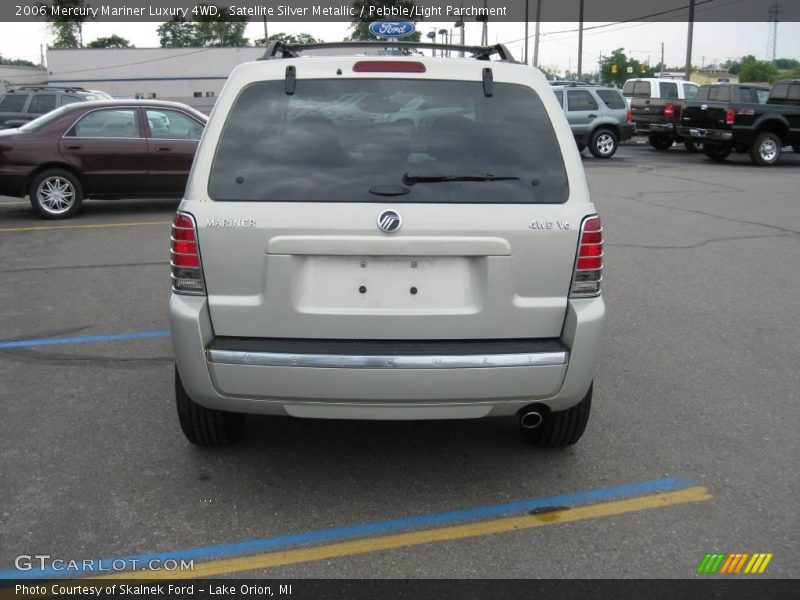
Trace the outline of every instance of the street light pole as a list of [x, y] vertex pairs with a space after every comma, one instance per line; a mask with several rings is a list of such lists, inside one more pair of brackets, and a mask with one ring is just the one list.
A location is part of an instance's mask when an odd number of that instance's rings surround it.
[[529, 38], [528, 34], [529, 30], [529, 0], [525, 0], [525, 25], [524, 29], [525, 33], [524, 52], [524, 62], [527, 66], [528, 62], [528, 56]]
[[535, 33], [534, 51], [533, 58], [533, 66], [538, 68], [539, 42], [540, 31], [541, 11], [541, 6], [542, 0], [537, 0], [536, 24]]
[[693, 33], [695, 0], [690, 0], [688, 28], [687, 49], [685, 72], [685, 76], [686, 80], [690, 80], [692, 65], [692, 53]]
[[584, 0], [580, 0], [579, 17], [580, 24], [579, 25], [578, 57], [577, 74], [577, 78], [580, 82], [582, 75], [582, 55], [583, 35], [584, 13]]

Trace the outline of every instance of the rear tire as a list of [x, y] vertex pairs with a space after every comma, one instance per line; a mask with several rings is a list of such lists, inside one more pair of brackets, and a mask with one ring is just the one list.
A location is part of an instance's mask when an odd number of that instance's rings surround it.
[[583, 142], [576, 142], [577, 148], [578, 148], [578, 152], [581, 153], [585, 150], [586, 146]]
[[688, 152], [693, 153], [699, 153], [703, 152], [704, 148], [704, 144], [702, 142], [694, 141], [688, 138], [683, 141], [685, 147]]
[[593, 383], [584, 398], [576, 405], [566, 410], [546, 413], [540, 426], [533, 429], [520, 428], [528, 442], [538, 447], [561, 448], [575, 444], [582, 436], [586, 428], [589, 419], [593, 388]]
[[79, 179], [72, 173], [62, 169], [45, 169], [34, 177], [30, 186], [30, 203], [39, 217], [46, 219], [64, 219], [72, 217], [79, 211], [83, 201], [83, 192]]
[[662, 151], [667, 150], [671, 148], [674, 142], [673, 137], [668, 135], [652, 133], [648, 135], [648, 140], [651, 146], [656, 149]]
[[732, 148], [728, 145], [717, 145], [706, 143], [704, 146], [704, 152], [707, 157], [716, 162], [723, 162], [730, 155]]
[[608, 129], [598, 129], [591, 135], [589, 146], [589, 150], [595, 158], [606, 159], [612, 157], [616, 152], [618, 144], [618, 140], [616, 134], [612, 131]]
[[792, 145], [792, 150], [796, 153], [800, 153], [800, 144], [795, 144], [797, 145]]
[[763, 132], [758, 134], [753, 144], [750, 148], [750, 157], [752, 162], [759, 166], [770, 166], [776, 164], [780, 158], [781, 154], [782, 143], [780, 139], [776, 134], [769, 132]]
[[231, 443], [241, 436], [246, 415], [206, 408], [193, 401], [186, 392], [176, 366], [175, 371], [175, 392], [178, 416], [181, 428], [187, 439], [195, 445], [207, 447], [215, 447], [227, 445]]

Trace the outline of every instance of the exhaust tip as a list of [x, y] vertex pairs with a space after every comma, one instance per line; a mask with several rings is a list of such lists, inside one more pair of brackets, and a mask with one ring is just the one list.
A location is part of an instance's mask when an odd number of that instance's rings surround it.
[[541, 413], [537, 411], [527, 411], [521, 415], [520, 422], [521, 426], [525, 429], [534, 429], [540, 425], [543, 421], [543, 417]]

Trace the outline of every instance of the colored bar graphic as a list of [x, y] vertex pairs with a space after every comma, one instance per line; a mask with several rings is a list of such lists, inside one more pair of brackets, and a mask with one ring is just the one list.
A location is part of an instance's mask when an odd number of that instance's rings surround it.
[[773, 553], [706, 553], [696, 571], [699, 574], [759, 574], [764, 573], [766, 567], [773, 557]]

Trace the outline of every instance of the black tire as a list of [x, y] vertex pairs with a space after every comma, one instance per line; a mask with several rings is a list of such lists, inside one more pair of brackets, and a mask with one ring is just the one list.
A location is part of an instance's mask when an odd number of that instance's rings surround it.
[[730, 155], [732, 148], [728, 145], [718, 145], [706, 143], [703, 150], [707, 157], [716, 162], [723, 162]]
[[577, 148], [578, 148], [578, 152], [581, 153], [585, 150], [586, 146], [585, 143], [581, 142], [576, 142]]
[[591, 136], [589, 143], [589, 149], [593, 156], [597, 158], [604, 159], [611, 158], [616, 152], [618, 145], [618, 137], [614, 132], [608, 129], [601, 128], [595, 131]]
[[231, 443], [241, 436], [246, 415], [206, 408], [193, 401], [188, 395], [182, 384], [180, 376], [176, 366], [175, 371], [175, 392], [178, 416], [181, 428], [187, 439], [195, 445], [207, 447], [225, 446]]
[[780, 158], [781, 154], [782, 142], [779, 136], [770, 132], [762, 132], [757, 135], [753, 144], [750, 148], [750, 157], [752, 162], [759, 166], [770, 166], [776, 164]]
[[796, 153], [800, 153], [800, 144], [795, 144], [797, 145], [792, 145], [792, 150]]
[[546, 413], [541, 424], [533, 429], [520, 428], [526, 440], [535, 446], [551, 448], [560, 448], [572, 445], [579, 441], [585, 430], [589, 419], [593, 388], [593, 383], [584, 398], [576, 405], [566, 410]]
[[79, 179], [72, 173], [62, 169], [45, 169], [33, 178], [29, 189], [31, 206], [42, 219], [62, 219], [71, 218], [79, 211], [83, 201], [83, 191]]
[[684, 139], [683, 143], [687, 151], [691, 153], [699, 153], [703, 152], [704, 148], [704, 144], [701, 142], [695, 141], [690, 138], [686, 138], [688, 139]]
[[648, 136], [648, 140], [651, 146], [656, 149], [662, 151], [667, 150], [671, 148], [674, 142], [674, 138], [672, 136], [663, 134], [650, 133]]

